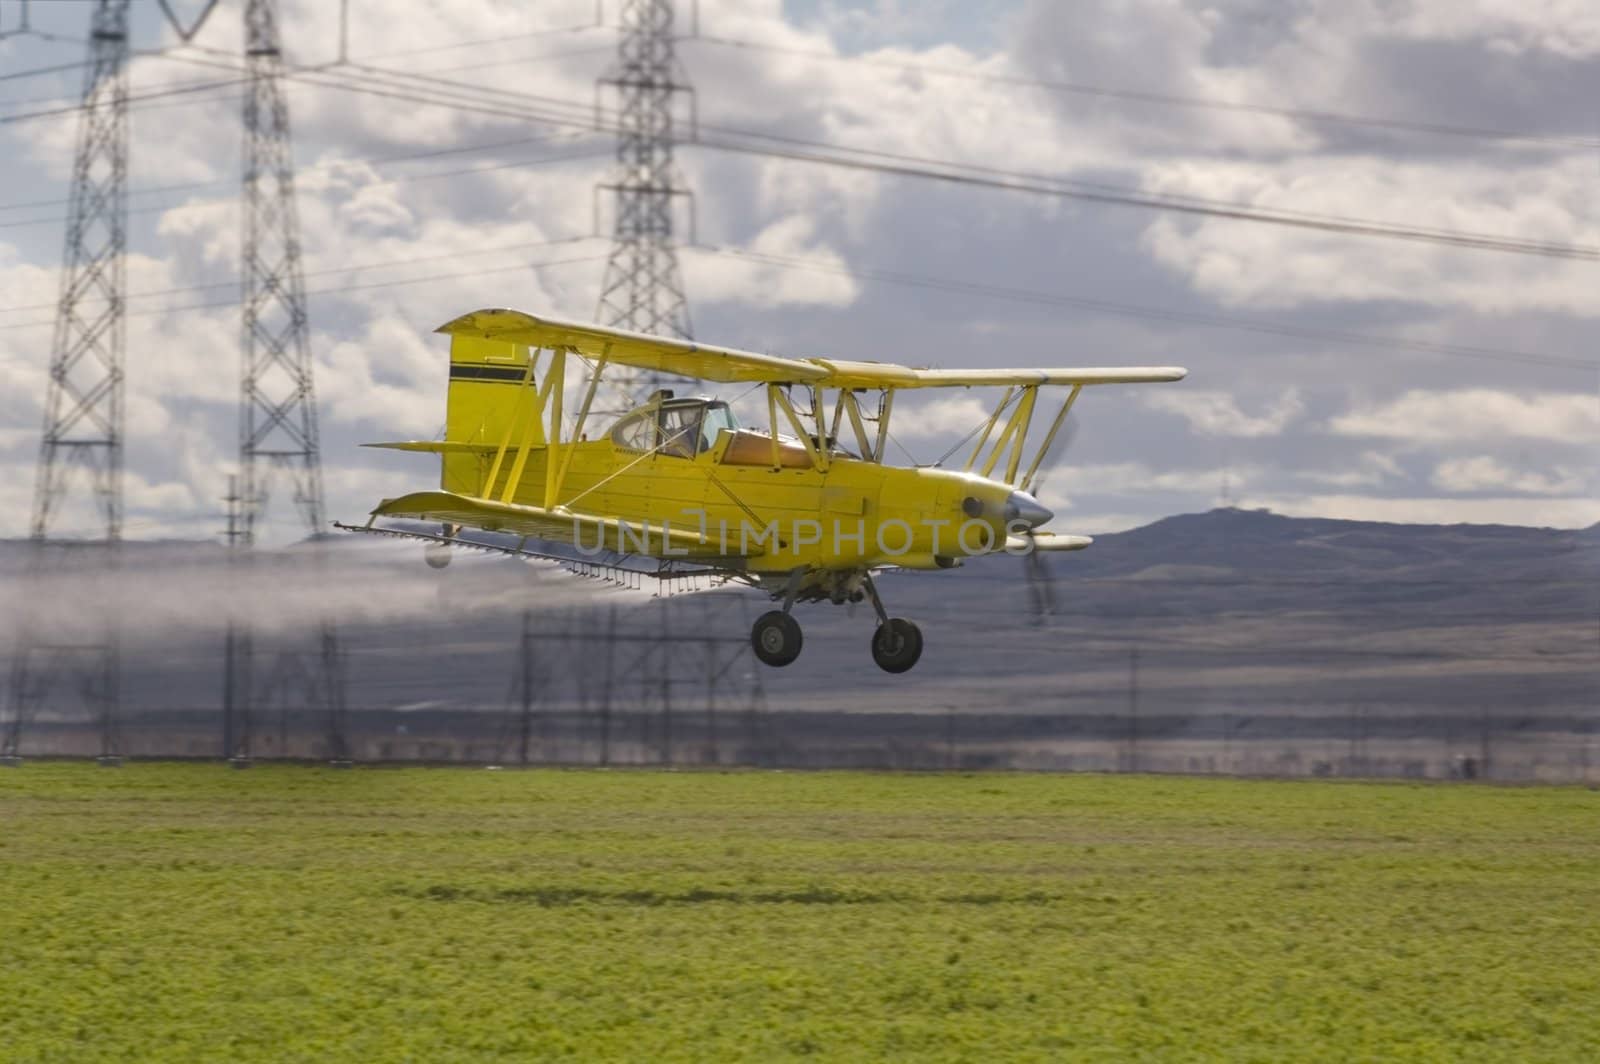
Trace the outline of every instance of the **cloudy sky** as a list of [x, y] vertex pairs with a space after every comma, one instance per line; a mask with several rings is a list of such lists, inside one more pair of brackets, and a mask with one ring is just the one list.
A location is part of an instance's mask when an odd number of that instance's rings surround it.
[[[679, 159], [696, 199], [698, 248], [682, 252], [697, 337], [768, 351], [941, 365], [1186, 364], [1186, 383], [1089, 392], [1069, 447], [1043, 488], [1063, 530], [1108, 531], [1230, 500], [1297, 516], [1577, 526], [1600, 520], [1600, 370], [1600, 262], [1344, 234], [982, 188], [684, 146]], [[700, 0], [699, 38], [679, 45], [704, 125], [1161, 195], [1593, 249], [1600, 246], [1600, 7], [1589, 0], [1099, 0], [971, 3], [952, 0]], [[533, 123], [526, 95], [471, 110], [332, 87], [418, 86], [418, 74], [589, 107], [617, 40], [588, 0], [351, 0], [350, 67], [289, 82], [330, 517], [360, 518], [377, 498], [434, 483], [428, 458], [359, 450], [360, 441], [435, 436], [443, 422], [446, 346], [431, 328], [469, 309], [497, 305], [592, 317], [607, 243], [594, 237], [593, 184], [607, 174], [609, 140], [572, 126]], [[236, 442], [238, 200], [239, 88], [226, 85], [138, 104], [132, 114], [128, 348], [128, 536], [212, 535]], [[31, 501], [76, 117], [30, 115], [72, 103], [82, 73], [0, 79], [0, 537], [25, 533]], [[903, 407], [895, 436], [921, 460], [933, 460], [982, 417], [981, 395], [955, 392]], [[294, 65], [337, 59], [336, 4], [282, 0], [285, 44]], [[135, 59], [134, 93], [227, 79], [227, 56], [193, 49]], [[82, 44], [15, 35], [0, 42], [0, 76], [81, 60]], [[34, 26], [65, 38], [84, 36], [87, 3], [34, 3]], [[241, 2], [226, 0], [195, 43], [236, 53]], [[175, 43], [153, 3], [136, 0], [135, 47], [153, 51]], [[17, 28], [19, 0], [0, 0], [0, 31]]]

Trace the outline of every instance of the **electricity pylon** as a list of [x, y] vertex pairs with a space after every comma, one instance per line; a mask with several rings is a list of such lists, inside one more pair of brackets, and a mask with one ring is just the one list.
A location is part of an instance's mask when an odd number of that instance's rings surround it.
[[[672, 26], [672, 0], [623, 0], [617, 60], [597, 85], [597, 99], [610, 89], [616, 104], [616, 164], [609, 180], [601, 182], [594, 191], [611, 193], [611, 251], [600, 286], [600, 306], [595, 314], [598, 322], [644, 333], [691, 339], [690, 312], [674, 237], [674, 212], [680, 197], [694, 203], [672, 157], [678, 96], [688, 94], [693, 116], [693, 91], [678, 59]], [[606, 403], [623, 409], [675, 378], [613, 366], [606, 373]], [[664, 760], [671, 760], [672, 679], [669, 655], [660, 654], [653, 679], [661, 700]]]
[[[323, 497], [317, 415], [301, 257], [288, 110], [282, 82], [283, 65], [275, 0], [245, 0], [244, 21], [248, 81], [243, 103], [243, 239], [241, 251], [242, 361], [239, 437], [239, 492], [244, 519], [229, 536], [242, 548], [252, 546], [265, 517], [273, 483], [287, 481], [300, 528], [313, 539], [323, 535]], [[278, 671], [288, 670], [304, 678], [303, 687], [276, 675], [265, 675], [262, 689], [286, 697], [299, 686], [308, 704], [326, 713], [329, 760], [348, 764], [342, 655], [333, 621], [322, 619], [318, 650], [301, 661], [288, 654], [278, 654]], [[241, 764], [251, 756], [249, 741], [256, 694], [252, 664], [255, 647], [246, 621], [229, 628], [225, 686], [224, 754]]]
[[[675, 53], [673, 0], [623, 0], [618, 59], [611, 71], [599, 80], [598, 89], [612, 89], [618, 133], [617, 160], [613, 175], [596, 189], [612, 195], [614, 240], [603, 277], [597, 314], [599, 324], [688, 339], [693, 335], [674, 237], [675, 200], [692, 196], [682, 182], [674, 158], [675, 103], [682, 93], [693, 94]], [[660, 374], [630, 373], [613, 368], [607, 376], [626, 400], [661, 386]]]
[[[123, 470], [128, 49], [128, 0], [97, 0], [90, 16], [89, 53], [79, 115], [60, 293], [51, 356], [31, 530], [36, 549], [35, 574], [70, 559], [112, 564], [123, 525]], [[15, 763], [24, 727], [59, 687], [73, 687], [98, 722], [102, 763], [119, 761], [118, 715], [120, 702], [118, 639], [111, 621], [97, 641], [51, 642], [56, 633], [30, 628], [19, 641], [10, 678], [11, 714], [0, 737], [0, 758]], [[79, 480], [86, 480], [94, 532], [81, 536], [66, 535], [64, 505]], [[99, 546], [103, 554], [61, 553], [61, 543]]]
[[321, 534], [323, 501], [316, 405], [302, 269], [287, 102], [284, 93], [275, 0], [245, 0], [245, 29], [248, 84], [244, 98], [243, 233], [241, 273], [243, 316], [243, 365], [240, 431], [240, 469], [245, 510], [245, 542], [251, 542], [263, 514], [273, 474], [286, 474], [304, 529], [313, 536]]
[[91, 16], [88, 69], [82, 99], [67, 226], [63, 274], [54, 335], [32, 524], [32, 539], [49, 541], [60, 516], [60, 507], [77, 472], [86, 472], [104, 543], [113, 544], [121, 538], [123, 514], [122, 470], [123, 464], [127, 130], [127, 33], [129, 0], [100, 0]]

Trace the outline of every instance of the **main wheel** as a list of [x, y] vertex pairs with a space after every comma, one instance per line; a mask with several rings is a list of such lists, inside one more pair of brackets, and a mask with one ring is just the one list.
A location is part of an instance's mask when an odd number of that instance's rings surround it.
[[872, 639], [872, 655], [875, 662], [881, 669], [891, 673], [904, 673], [913, 667], [919, 659], [923, 648], [923, 639], [919, 628], [913, 622], [900, 618], [892, 618], [877, 628]]
[[765, 664], [776, 667], [787, 666], [797, 659], [801, 651], [803, 643], [802, 633], [799, 625], [790, 615], [778, 610], [766, 612], [756, 620], [752, 630], [751, 637], [754, 653]]

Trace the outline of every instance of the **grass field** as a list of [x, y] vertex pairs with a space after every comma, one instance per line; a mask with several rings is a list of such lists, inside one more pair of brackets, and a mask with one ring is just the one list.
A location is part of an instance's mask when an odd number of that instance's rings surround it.
[[1595, 791], [1130, 777], [354, 769], [133, 764], [119, 771], [38, 761], [0, 775], [0, 1060], [470, 1060], [542, 1056], [621, 1059], [1224, 1059], [1600, 1060], [1600, 794]]

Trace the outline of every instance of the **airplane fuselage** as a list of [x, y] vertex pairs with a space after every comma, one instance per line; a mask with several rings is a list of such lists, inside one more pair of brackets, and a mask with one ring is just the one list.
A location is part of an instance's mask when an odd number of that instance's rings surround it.
[[[750, 453], [752, 435], [766, 458], [771, 438], [753, 433], [723, 431], [712, 445], [694, 456], [630, 451], [605, 438], [562, 445], [556, 461], [569, 461], [557, 506], [618, 519], [637, 530], [670, 528], [698, 532], [711, 543], [674, 555], [698, 561], [736, 562], [750, 573], [788, 572], [797, 568], [852, 569], [884, 565], [931, 569], [952, 567], [962, 558], [997, 552], [1006, 545], [1008, 520], [1016, 521], [1019, 499], [1038, 505], [1008, 485], [964, 471], [889, 467], [839, 454], [832, 455], [825, 470], [790, 459], [801, 448], [785, 440], [779, 466], [729, 460], [731, 448]], [[492, 463], [486, 454], [453, 456], [446, 462], [443, 490], [500, 500], [511, 472], [506, 462], [493, 485], [484, 482]], [[509, 501], [530, 506], [544, 506], [548, 447], [532, 448]], [[601, 544], [595, 533], [579, 549], [629, 550], [636, 542], [624, 529]]]

